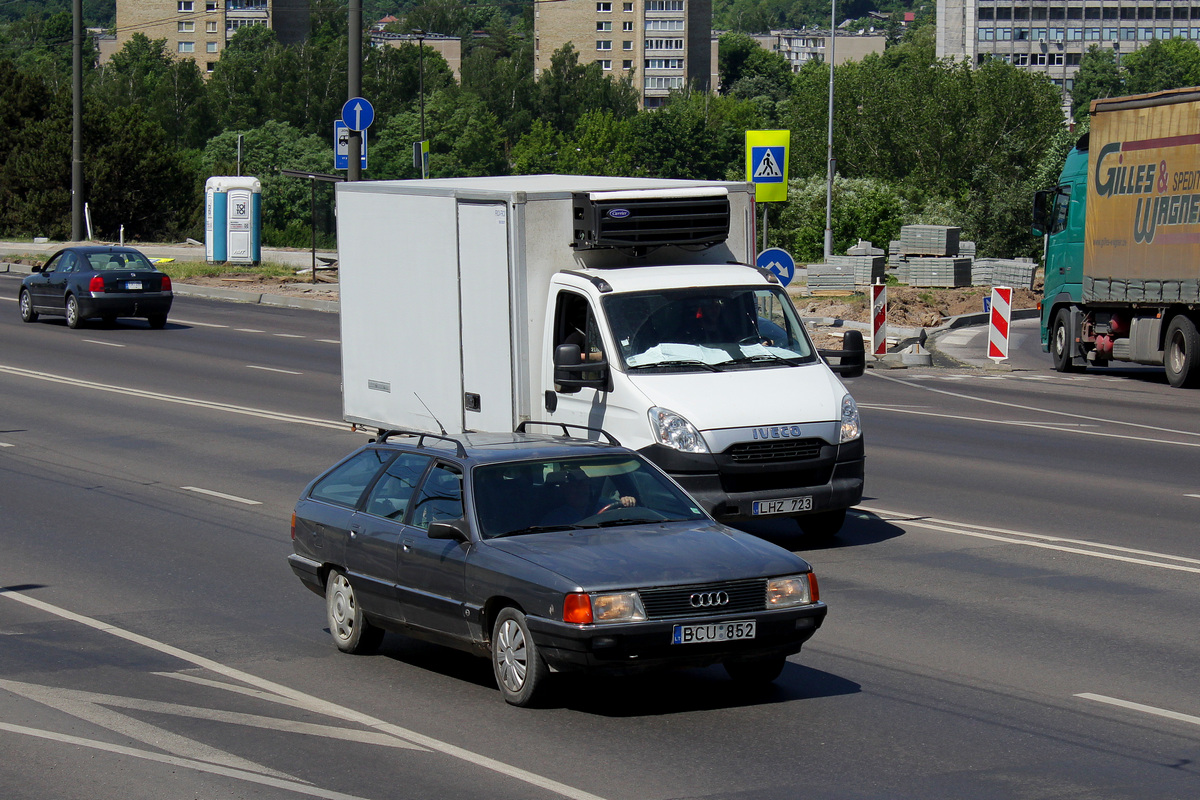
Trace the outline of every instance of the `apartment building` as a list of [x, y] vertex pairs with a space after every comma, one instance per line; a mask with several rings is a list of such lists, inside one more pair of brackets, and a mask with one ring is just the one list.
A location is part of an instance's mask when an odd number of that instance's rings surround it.
[[[827, 61], [831, 37], [830, 30], [813, 28], [796, 30], [772, 30], [768, 35], [759, 34], [751, 36], [764, 48], [778, 52], [788, 60], [793, 72], [798, 72], [809, 61]], [[870, 53], [883, 53], [886, 46], [886, 35], [873, 30], [850, 32], [845, 32], [838, 30], [832, 43], [834, 67], [852, 61], [860, 61]]]
[[535, 3], [535, 76], [539, 77], [549, 68], [553, 53], [570, 41], [579, 55], [580, 63], [597, 62], [606, 73], [618, 76], [632, 74], [644, 108], [662, 106], [670, 92], [692, 85], [705, 90], [710, 88], [715, 69], [711, 32], [712, 0], [559, 0]]
[[1112, 49], [1118, 60], [1155, 39], [1182, 38], [1200, 41], [1200, 3], [1187, 0], [1049, 0], [940, 0], [937, 8], [936, 55], [979, 62], [993, 56], [1028, 70], [1044, 73], [1063, 91], [1066, 104], [1083, 54], [1093, 45]]
[[135, 33], [142, 33], [152, 40], [165, 39], [169, 50], [180, 58], [191, 58], [197, 62], [203, 73], [211, 73], [227, 42], [242, 26], [261, 25], [273, 28], [282, 44], [299, 43], [307, 37], [309, 29], [309, 0], [116, 0], [116, 50], [120, 50]]

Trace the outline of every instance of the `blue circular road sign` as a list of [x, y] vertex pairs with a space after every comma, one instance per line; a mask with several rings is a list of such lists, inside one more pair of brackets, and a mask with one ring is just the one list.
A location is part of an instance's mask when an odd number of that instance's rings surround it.
[[770, 248], [761, 252], [756, 259], [756, 266], [771, 270], [780, 280], [784, 286], [789, 285], [795, 274], [795, 263], [792, 257], [784, 250], [780, 248]]
[[361, 97], [355, 97], [347, 101], [342, 108], [342, 119], [350, 130], [361, 131], [369, 127], [373, 121], [375, 112], [370, 102]]

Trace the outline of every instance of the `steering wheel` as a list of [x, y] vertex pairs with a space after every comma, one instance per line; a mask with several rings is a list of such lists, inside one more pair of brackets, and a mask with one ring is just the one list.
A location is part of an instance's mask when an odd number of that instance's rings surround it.
[[598, 516], [616, 508], [622, 507], [622, 503], [618, 499], [618, 501], [611, 502], [598, 510], [591, 516]]
[[764, 344], [765, 337], [758, 335], [749, 335], [739, 340], [737, 344], [741, 345], [760, 344]]

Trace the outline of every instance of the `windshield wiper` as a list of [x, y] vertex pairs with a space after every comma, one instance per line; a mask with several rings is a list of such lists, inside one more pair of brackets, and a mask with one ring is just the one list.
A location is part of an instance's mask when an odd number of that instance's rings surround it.
[[639, 370], [657, 367], [672, 366], [698, 366], [712, 372], [721, 372], [722, 370], [715, 365], [703, 361], [688, 359], [677, 359], [637, 365], [628, 367], [631, 370]]
[[590, 526], [583, 526], [571, 524], [559, 524], [555, 525], [537, 525], [496, 534], [489, 537], [490, 539], [502, 538], [510, 536], [566, 530], [573, 530]]
[[754, 363], [781, 362], [793, 366], [800, 366], [803, 362], [795, 358], [786, 358], [773, 353], [760, 353], [758, 354], [743, 356], [732, 359], [729, 363]]

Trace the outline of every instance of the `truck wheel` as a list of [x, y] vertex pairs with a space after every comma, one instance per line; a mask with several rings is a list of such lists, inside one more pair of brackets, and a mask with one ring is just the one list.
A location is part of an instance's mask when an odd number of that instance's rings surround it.
[[1184, 315], [1176, 315], [1168, 326], [1165, 339], [1164, 362], [1168, 379], [1171, 386], [1178, 388], [1186, 387], [1190, 388], [1200, 385], [1200, 335], [1194, 322]]
[[1078, 372], [1083, 370], [1074, 364], [1071, 354], [1075, 337], [1070, 322], [1070, 309], [1060, 309], [1055, 316], [1050, 339], [1052, 357], [1055, 370], [1062, 373]]

